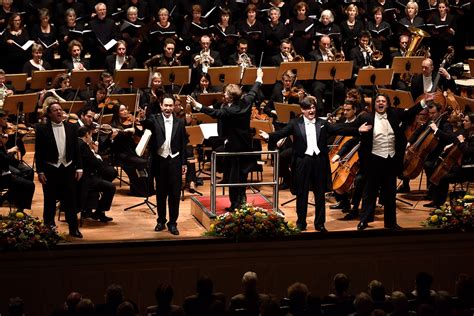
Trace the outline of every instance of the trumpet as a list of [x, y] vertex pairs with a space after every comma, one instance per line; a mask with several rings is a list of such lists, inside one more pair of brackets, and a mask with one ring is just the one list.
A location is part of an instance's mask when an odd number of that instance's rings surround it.
[[371, 43], [364, 48], [369, 55], [370, 65], [372, 64], [372, 61], [378, 61], [382, 60], [383, 56], [383, 52], [379, 50], [376, 49], [372, 41]]
[[326, 52], [329, 61], [345, 61], [345, 56], [343, 52], [342, 51], [338, 52], [333, 42], [331, 42], [331, 47], [326, 50]]
[[237, 64], [241, 66], [242, 68], [246, 68], [251, 67], [253, 66], [252, 62], [250, 58], [246, 53], [241, 53], [243, 54], [240, 54], [238, 59]]
[[199, 54], [195, 56], [194, 61], [198, 64], [200, 64], [207, 68], [208, 67], [214, 62], [213, 58], [210, 56], [210, 52], [208, 51], [201, 50]]

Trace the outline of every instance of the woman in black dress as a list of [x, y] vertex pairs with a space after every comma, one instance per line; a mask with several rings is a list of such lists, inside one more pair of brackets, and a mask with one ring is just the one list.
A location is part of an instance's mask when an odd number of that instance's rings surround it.
[[24, 64], [23, 69], [23, 73], [27, 73], [28, 77], [31, 77], [33, 71], [50, 70], [52, 69], [50, 64], [42, 58], [43, 54], [43, 46], [39, 44], [35, 43], [33, 43], [31, 51], [32, 55], [32, 59], [31, 59]]
[[29, 58], [31, 56], [29, 47], [25, 48], [29, 45], [23, 46], [28, 43], [30, 39], [28, 32], [23, 26], [21, 14], [13, 13], [9, 20], [8, 26], [4, 33], [3, 32], [4, 53], [5, 58], [2, 58], [3, 68], [6, 73], [21, 73], [24, 64]]
[[42, 7], [39, 12], [40, 23], [33, 26], [31, 35], [31, 39], [38, 43], [42, 45], [44, 49], [43, 52], [43, 59], [53, 65], [54, 59], [54, 51], [58, 46], [57, 33], [54, 24], [50, 23], [50, 13], [48, 9]]

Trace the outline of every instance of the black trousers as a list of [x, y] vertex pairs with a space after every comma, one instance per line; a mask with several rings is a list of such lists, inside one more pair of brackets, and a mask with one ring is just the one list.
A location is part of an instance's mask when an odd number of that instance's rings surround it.
[[169, 217], [168, 226], [176, 226], [179, 213], [180, 196], [182, 183], [182, 167], [180, 154], [174, 158], [169, 157], [165, 158], [159, 156], [153, 156], [152, 161], [152, 170], [154, 170], [156, 185], [156, 189], [157, 211], [158, 215], [157, 222], [163, 224], [167, 223], [166, 210], [166, 202], [168, 199]]
[[59, 168], [47, 164], [44, 171], [46, 178], [46, 184], [43, 185], [44, 203], [44, 209], [43, 213], [44, 223], [47, 225], [55, 225], [55, 220], [54, 220], [56, 208], [56, 201], [59, 200], [61, 204], [61, 209], [66, 213], [66, 220], [69, 225], [70, 230], [77, 228], [77, 218], [75, 208], [76, 189], [75, 170], [73, 164], [72, 164], [65, 168], [62, 164]]
[[384, 158], [371, 154], [369, 164], [370, 168], [366, 169], [367, 178], [367, 182], [365, 187], [364, 198], [362, 202], [362, 209], [361, 222], [367, 222], [369, 217], [373, 216], [375, 212], [376, 202], [377, 195], [380, 187], [384, 197], [384, 224], [386, 227], [390, 227], [397, 223], [396, 216], [396, 191], [397, 167], [394, 158]]
[[[246, 171], [248, 162], [247, 164], [245, 157], [227, 156], [224, 162], [224, 171], [223, 175], [226, 180], [230, 183], [245, 183], [247, 180], [248, 172]], [[229, 187], [229, 198], [231, 203], [230, 208], [233, 210], [242, 207], [240, 206], [246, 202], [246, 186], [240, 187]]]
[[31, 209], [32, 201], [35, 189], [35, 185], [33, 181], [28, 180], [18, 176], [14, 174], [9, 174], [0, 177], [0, 188], [8, 188], [8, 199], [15, 204], [19, 211], [23, 211], [25, 209]]
[[303, 157], [296, 157], [296, 168], [295, 173], [298, 180], [296, 183], [296, 196], [297, 218], [297, 222], [298, 226], [306, 227], [306, 220], [308, 204], [308, 197], [310, 189], [312, 190], [315, 198], [315, 216], [314, 225], [323, 225], [325, 222], [325, 190], [326, 184], [324, 172], [322, 165], [320, 156], [310, 156], [306, 155]]

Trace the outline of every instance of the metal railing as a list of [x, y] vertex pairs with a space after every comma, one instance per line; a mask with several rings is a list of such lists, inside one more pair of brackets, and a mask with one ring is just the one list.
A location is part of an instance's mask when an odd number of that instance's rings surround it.
[[[278, 175], [279, 167], [279, 152], [275, 150], [276, 151], [263, 151], [241, 152], [217, 152], [213, 151], [211, 155], [211, 214], [216, 217], [216, 192], [218, 187], [245, 187], [255, 185], [273, 185], [273, 211], [279, 213], [278, 206], [278, 185], [279, 173]], [[263, 154], [270, 154], [274, 157], [273, 172], [273, 181], [263, 182], [256, 182], [234, 183], [216, 183], [216, 166], [217, 156], [236, 156], [261, 155]]]

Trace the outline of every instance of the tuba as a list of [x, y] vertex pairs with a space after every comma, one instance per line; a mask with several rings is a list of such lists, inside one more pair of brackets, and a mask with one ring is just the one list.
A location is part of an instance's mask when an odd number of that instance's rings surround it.
[[[410, 43], [405, 53], [405, 57], [416, 56], [423, 56], [426, 58], [430, 56], [429, 47], [425, 48], [426, 47], [419, 47], [423, 39], [423, 38], [427, 38], [431, 36], [430, 34], [423, 30], [415, 27], [409, 27], [408, 29], [411, 34], [411, 38]], [[410, 71], [401, 74], [400, 78], [409, 88], [411, 85], [411, 79], [413, 75]]]

